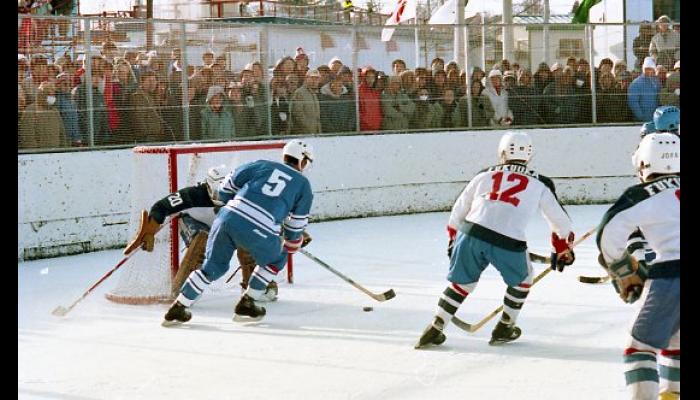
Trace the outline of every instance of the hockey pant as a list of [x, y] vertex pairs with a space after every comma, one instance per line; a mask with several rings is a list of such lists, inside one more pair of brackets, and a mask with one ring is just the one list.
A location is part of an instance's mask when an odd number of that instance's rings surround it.
[[206, 247], [204, 264], [202, 268], [191, 273], [180, 291], [178, 299], [184, 306], [189, 306], [196, 301], [210, 284], [225, 274], [228, 270], [231, 257], [239, 246], [247, 249], [250, 253], [258, 266], [254, 270], [246, 293], [257, 299], [264, 293], [269, 283], [274, 280], [278, 272], [285, 267], [288, 253], [282, 246], [281, 238], [277, 235], [263, 233], [261, 228], [227, 208], [222, 208], [212, 226]]
[[514, 324], [529, 292], [533, 279], [533, 272], [527, 251], [511, 251], [492, 244], [459, 231], [457, 237], [450, 262], [450, 267], [447, 279], [451, 283], [444, 291], [438, 303], [436, 315], [448, 323], [466, 297], [475, 289], [481, 274], [489, 264], [493, 265], [500, 273], [504, 281], [508, 285], [504, 298], [504, 310], [500, 321], [509, 324]]
[[633, 325], [627, 347], [624, 352], [625, 372], [625, 378], [628, 389], [633, 399], [657, 399], [660, 392], [675, 392], [680, 393], [680, 278], [666, 278], [646, 280], [644, 292], [641, 299], [641, 307]]

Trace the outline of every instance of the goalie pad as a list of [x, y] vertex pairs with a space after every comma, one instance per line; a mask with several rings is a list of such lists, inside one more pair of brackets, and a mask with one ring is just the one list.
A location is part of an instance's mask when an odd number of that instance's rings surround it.
[[142, 211], [139, 229], [135, 237], [128, 244], [123, 253], [127, 255], [134, 251], [136, 248], [140, 247], [144, 250], [149, 252], [153, 251], [155, 239], [155, 235], [158, 231], [161, 225], [151, 217], [149, 215], [148, 211], [142, 209]]
[[208, 238], [208, 232], [204, 231], [199, 231], [193, 238], [188, 247], [178, 270], [172, 284], [172, 291], [173, 297], [177, 296], [186, 279], [187, 279], [191, 272], [201, 267], [204, 261], [206, 245]]
[[633, 303], [641, 297], [643, 287], [648, 275], [648, 270], [645, 262], [636, 259], [627, 252], [623, 257], [607, 266], [603, 259], [602, 254], [599, 257], [599, 263], [607, 269], [612, 279], [613, 286], [623, 301], [627, 303]]

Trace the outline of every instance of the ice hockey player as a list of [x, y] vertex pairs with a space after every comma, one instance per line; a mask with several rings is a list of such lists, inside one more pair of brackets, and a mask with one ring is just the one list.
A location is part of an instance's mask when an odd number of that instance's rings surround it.
[[205, 260], [201, 269], [193, 271], [186, 280], [177, 298], [164, 317], [163, 325], [168, 326], [190, 321], [191, 313], [188, 309], [200, 296], [206, 287], [225, 274], [234, 251], [241, 245], [252, 254], [258, 265], [255, 269], [248, 286], [234, 310], [234, 320], [238, 322], [257, 321], [263, 318], [266, 312], [265, 308], [256, 305], [254, 300], [261, 300], [267, 286], [285, 266], [288, 254], [296, 252], [302, 244], [304, 231], [308, 223], [308, 217], [313, 198], [311, 187], [307, 178], [302, 174], [313, 160], [314, 156], [310, 146], [297, 138], [287, 143], [282, 150], [283, 163], [266, 160], [260, 160], [242, 165], [225, 178], [218, 190], [219, 199], [225, 204], [220, 210], [214, 222], [206, 245]]
[[446, 338], [443, 332], [446, 323], [450, 321], [466, 297], [473, 292], [484, 269], [490, 264], [499, 271], [508, 287], [504, 299], [504, 313], [493, 331], [489, 344], [496, 345], [512, 341], [520, 337], [521, 329], [514, 325], [532, 284], [533, 276], [525, 235], [525, 229], [531, 217], [539, 208], [553, 230], [551, 239], [554, 247], [551, 268], [563, 271], [564, 266], [573, 264], [575, 257], [571, 246], [574, 239], [570, 218], [558, 201], [552, 180], [527, 168], [527, 164], [534, 153], [530, 136], [523, 132], [506, 132], [498, 144], [498, 155], [502, 163], [481, 171], [470, 181], [453, 206], [447, 227], [449, 237], [448, 252], [450, 263], [447, 279], [449, 283], [438, 303], [436, 314], [432, 322], [424, 331], [415, 348], [442, 344]]
[[[207, 179], [193, 186], [183, 188], [162, 198], [153, 204], [150, 211], [142, 210], [141, 220], [139, 229], [134, 238], [126, 247], [123, 254], [128, 254], [139, 247], [148, 252], [153, 250], [156, 233], [167, 217], [180, 212], [179, 227], [179, 232], [187, 248], [172, 284], [173, 297], [177, 296], [185, 280], [192, 271], [201, 267], [204, 259], [204, 253], [209, 231], [219, 209], [224, 203], [218, 200], [218, 186], [230, 170], [224, 165], [208, 169]], [[242, 273], [241, 286], [245, 290], [255, 266], [255, 261], [248, 251], [240, 247], [236, 253]], [[275, 300], [278, 292], [277, 284], [271, 282], [266, 292], [265, 299], [269, 301]]]
[[[604, 215], [597, 234], [597, 244], [601, 253], [598, 260], [612, 277], [614, 286], [624, 302], [631, 303], [641, 299], [640, 306], [630, 332], [630, 337], [624, 353], [626, 383], [633, 399], [678, 399], [680, 395], [680, 137], [670, 133], [653, 133], [643, 138], [632, 160], [642, 183], [630, 187]], [[656, 254], [655, 260], [647, 266], [645, 262], [631, 255], [626, 248], [627, 237], [636, 229], [640, 230]]]

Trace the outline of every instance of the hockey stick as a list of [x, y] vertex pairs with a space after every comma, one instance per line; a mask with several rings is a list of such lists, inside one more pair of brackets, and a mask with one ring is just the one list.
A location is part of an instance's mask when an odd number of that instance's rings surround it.
[[[470, 324], [460, 319], [456, 316], [453, 316], [451, 321], [459, 328], [468, 332], [471, 333], [475, 332], [503, 310], [504, 307], [502, 303], [501, 305], [482, 319], [482, 320], [475, 324]], [[597, 227], [594, 227], [585, 233], [572, 244], [572, 248], [575, 247], [589, 237], [596, 231]], [[533, 286], [545, 276], [553, 270], [550, 268], [545, 268], [540, 274], [535, 277], [531, 286]], [[547, 257], [539, 256], [547, 259], [551, 262], [551, 258]]]
[[368, 290], [354, 281], [333, 268], [329, 265], [310, 253], [301, 247], [298, 251], [326, 269], [330, 271], [342, 279], [369, 296], [376, 300], [382, 302], [394, 298], [396, 295], [393, 289], [391, 289], [385, 292], [380, 294], [376, 294]]
[[[109, 271], [104, 275], [94, 284], [83, 293], [81, 297], [71, 304], [68, 308], [61, 306], [56, 307], [52, 312], [53, 315], [58, 316], [65, 316], [69, 312], [80, 302], [86, 297], [98, 286], [110, 276], [126, 262], [130, 258], [141, 250], [141, 247], [136, 247], [132, 252], [125, 256]], [[167, 225], [166, 223], [170, 222], [170, 218], [167, 218], [161, 225], [154, 235], [155, 236], [160, 231], [162, 227]]]
[[580, 276], [579, 275], [578, 280], [583, 283], [594, 284], [605, 283], [607, 282], [612, 278], [608, 275], [604, 276], [599, 276], [601, 277], [593, 276]]

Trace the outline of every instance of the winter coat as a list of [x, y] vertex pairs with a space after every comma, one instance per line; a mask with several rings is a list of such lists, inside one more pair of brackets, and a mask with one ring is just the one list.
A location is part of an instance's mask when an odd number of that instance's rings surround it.
[[189, 105], [189, 117], [190, 139], [193, 140], [202, 140], [201, 125], [201, 118], [202, 112], [206, 106], [206, 93], [202, 92], [196, 92], [191, 101]]
[[136, 141], [141, 142], [159, 142], [168, 140], [168, 136], [165, 135], [159, 110], [158, 105], [152, 96], [143, 91], [140, 87], [138, 90], [130, 95], [130, 118], [132, 133]]
[[[488, 99], [481, 96], [472, 97], [472, 127], [479, 127], [488, 126], [491, 119], [494, 113], [493, 107]], [[456, 127], [468, 127], [468, 99], [466, 95], [459, 99], [457, 110], [454, 116]]]
[[676, 32], [670, 29], [663, 33], [659, 32], [654, 35], [649, 45], [649, 55], [655, 58], [657, 66], [660, 64], [665, 66], [668, 71], [673, 70], [673, 67], [676, 61], [680, 59], [680, 35]]
[[614, 87], [609, 89], [597, 89], [596, 94], [596, 110], [597, 122], [602, 123], [625, 122], [632, 122], [633, 120], [627, 104], [627, 94], [620, 89]]
[[203, 140], [220, 139], [229, 140], [236, 137], [233, 115], [230, 110], [222, 105], [222, 109], [218, 112], [213, 110], [209, 104], [201, 112], [201, 132]]
[[272, 131], [272, 135], [285, 135], [289, 133], [289, 125], [290, 113], [289, 102], [286, 97], [276, 97], [272, 99], [270, 108]]
[[78, 110], [76, 105], [69, 93], [64, 93], [56, 92], [56, 108], [58, 109], [61, 116], [66, 133], [67, 140], [74, 144], [79, 141], [86, 142], [81, 132], [79, 123]]
[[577, 115], [580, 111], [580, 101], [574, 88], [573, 85], [559, 85], [555, 82], [551, 82], [543, 92], [543, 115], [548, 124], [571, 124], [576, 123], [578, 119]]
[[382, 114], [381, 93], [377, 90], [371, 87], [363, 80], [359, 87], [359, 105], [360, 127], [360, 131], [376, 131], [382, 129]]
[[295, 91], [290, 100], [290, 115], [291, 113], [290, 130], [290, 134], [310, 134], [321, 133], [320, 107], [317, 95], [304, 85]]
[[508, 91], [501, 87], [500, 94], [496, 92], [495, 88], [493, 87], [490, 79], [487, 76], [484, 80], [484, 89], [481, 94], [481, 97], [487, 97], [494, 111], [494, 113], [489, 122], [490, 126], [500, 126], [503, 119], [508, 118], [513, 119], [513, 113], [508, 107]]
[[382, 107], [382, 130], [407, 130], [409, 127], [409, 122], [412, 117], [415, 110], [415, 105], [411, 99], [405, 94], [399, 92], [395, 94], [390, 94], [386, 91], [381, 95]]
[[[107, 111], [103, 96], [97, 87], [91, 87], [93, 104], [92, 108], [94, 135], [94, 145], [103, 145], [111, 143], [111, 132], [108, 125]], [[72, 96], [78, 110], [79, 123], [81, 132], [88, 138], [90, 133], [89, 128], [89, 115], [87, 97], [87, 86], [84, 82], [73, 89]]]
[[543, 116], [541, 107], [542, 97], [534, 86], [515, 86], [509, 89], [509, 107], [513, 114], [513, 125], [537, 125], [546, 123]]
[[429, 100], [423, 101], [417, 99], [414, 101], [415, 109], [409, 124], [409, 129], [426, 130], [434, 128], [437, 124], [437, 119], [436, 110], [430, 102]]
[[326, 84], [321, 88], [319, 98], [321, 118], [322, 132], [326, 133], [343, 132], [350, 132], [355, 131], [356, 127], [355, 100], [353, 97], [344, 86], [341, 94], [337, 96], [330, 91], [330, 84]]
[[656, 76], [648, 77], [641, 75], [630, 84], [628, 91], [628, 105], [634, 116], [637, 121], [644, 122], [652, 120], [655, 109], [659, 106], [658, 97], [660, 89], [660, 84]]
[[456, 122], [457, 122], [456, 118], [454, 117], [457, 112], [457, 103], [455, 102], [450, 106], [446, 105], [444, 102], [440, 101], [432, 104], [433, 111], [432, 126], [435, 128], [453, 128], [457, 126]]
[[[659, 96], [660, 104], [663, 106], [674, 105], [672, 106], [680, 107], [680, 91], [676, 95], [675, 89], [671, 89], [671, 84], [679, 84], [680, 80], [680, 72], [674, 72], [668, 76], [665, 87], [660, 91]], [[680, 90], [680, 87], [677, 88]]]
[[[45, 106], [41, 107], [37, 105], [37, 101], [26, 107], [21, 117], [20, 124], [18, 143], [20, 149], [46, 149], [64, 147], [68, 144], [64, 125], [59, 110], [54, 106]], [[44, 98], [43, 102], [45, 105], [45, 95]]]

